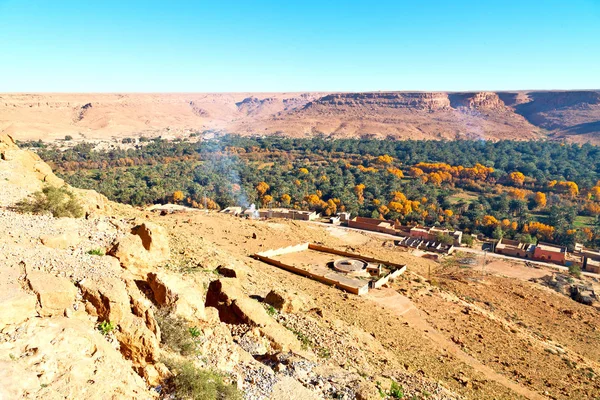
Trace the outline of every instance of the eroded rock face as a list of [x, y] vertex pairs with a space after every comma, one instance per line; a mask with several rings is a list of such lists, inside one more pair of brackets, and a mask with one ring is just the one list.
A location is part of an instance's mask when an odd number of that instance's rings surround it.
[[77, 245], [81, 240], [74, 231], [69, 233], [65, 233], [58, 235], [44, 235], [40, 236], [40, 241], [46, 246], [55, 249], [59, 249], [63, 250]]
[[186, 281], [176, 275], [168, 273], [164, 271], [149, 273], [147, 281], [153, 292], [155, 300], [159, 306], [170, 308], [173, 313], [181, 317], [191, 321], [198, 320], [206, 320], [204, 309], [204, 304], [205, 300], [204, 296], [203, 289], [191, 281]]
[[82, 320], [59, 317], [50, 319], [36, 318], [19, 327], [21, 334], [14, 336], [16, 340], [4, 342], [0, 349], [0, 360], [10, 360], [0, 362], [0, 398], [7, 399], [28, 398], [44, 399], [61, 398], [75, 399], [84, 397], [88, 399], [144, 399], [152, 397], [144, 382], [133, 370], [130, 363], [124, 360], [119, 353], [114, 350], [102, 335]]
[[274, 289], [269, 292], [265, 298], [265, 302], [269, 304], [278, 310], [287, 313], [295, 313], [308, 310], [311, 308], [311, 300], [297, 293], [293, 294], [282, 290]]
[[407, 92], [379, 92], [375, 93], [340, 93], [327, 95], [307, 104], [305, 108], [309, 108], [321, 106], [341, 106], [364, 107], [373, 106], [387, 108], [407, 108], [419, 110], [437, 110], [450, 109], [450, 101], [447, 94], [439, 92], [419, 93], [415, 92], [411, 93]]
[[76, 287], [67, 279], [39, 271], [31, 271], [26, 275], [32, 290], [37, 294], [39, 305], [39, 314], [42, 316], [50, 316], [63, 315], [67, 309], [72, 309], [74, 304], [77, 291]]
[[167, 231], [162, 227], [156, 224], [146, 222], [133, 228], [132, 233], [126, 235], [115, 243], [108, 253], [120, 260], [122, 267], [139, 276], [145, 276], [150, 270], [150, 268], [169, 260], [170, 254]]

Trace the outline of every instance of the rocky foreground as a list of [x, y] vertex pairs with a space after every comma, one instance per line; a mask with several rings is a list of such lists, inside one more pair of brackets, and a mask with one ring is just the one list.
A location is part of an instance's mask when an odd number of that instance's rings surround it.
[[[177, 394], [178, 362], [189, 359], [197, 369], [216, 371], [226, 383], [236, 385], [245, 399], [317, 399], [322, 398], [375, 399], [385, 395], [393, 380], [401, 380], [405, 392], [434, 398], [459, 398], [439, 384], [409, 373], [374, 377], [359, 370], [364, 355], [352, 333], [326, 331], [315, 321], [323, 315], [309, 297], [275, 288], [265, 299], [250, 298], [243, 288], [251, 272], [243, 263], [208, 243], [201, 249], [204, 259], [194, 261], [194, 274], [181, 267], [185, 256], [171, 254], [169, 232], [137, 210], [112, 203], [97, 193], [70, 188], [83, 203], [85, 218], [55, 218], [51, 216], [22, 214], [13, 210], [14, 204], [46, 185], [65, 186], [35, 154], [18, 149], [10, 136], [0, 136], [0, 340], [0, 398], [13, 399], [87, 398], [94, 399], [184, 398]], [[184, 351], [172, 330], [176, 322], [184, 326], [181, 340], [192, 345]], [[310, 333], [312, 346], [299, 330]]]

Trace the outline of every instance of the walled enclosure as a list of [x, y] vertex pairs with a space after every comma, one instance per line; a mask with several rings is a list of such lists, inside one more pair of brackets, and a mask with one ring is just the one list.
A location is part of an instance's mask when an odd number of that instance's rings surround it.
[[[361, 295], [368, 293], [369, 287], [374, 288], [379, 288], [406, 271], [406, 265], [397, 264], [388, 261], [353, 253], [338, 250], [315, 244], [307, 243], [282, 248], [269, 250], [254, 254], [253, 257], [264, 262], [297, 274], [311, 278], [326, 284], [335, 286], [354, 294]], [[347, 277], [341, 274], [332, 271], [328, 273], [318, 273], [297, 267], [274, 259], [276, 257], [287, 254], [305, 251], [309, 250], [341, 256], [346, 258], [357, 259], [372, 263], [383, 264], [391, 268], [392, 272], [381, 278], [375, 281], [373, 280], [367, 282]]]

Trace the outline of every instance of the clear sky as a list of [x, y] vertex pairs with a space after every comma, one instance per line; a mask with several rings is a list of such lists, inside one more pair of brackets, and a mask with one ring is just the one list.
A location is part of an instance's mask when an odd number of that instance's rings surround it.
[[157, 92], [310, 91], [431, 90], [484, 90], [600, 88], [600, 0], [470, 0], [286, 1], [282, 0], [208, 1], [142, 1], [0, 0], [0, 92]]

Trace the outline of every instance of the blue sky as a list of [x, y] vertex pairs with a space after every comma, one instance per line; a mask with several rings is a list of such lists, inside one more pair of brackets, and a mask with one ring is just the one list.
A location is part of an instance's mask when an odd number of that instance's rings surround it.
[[430, 90], [488, 90], [600, 88], [600, 0], [442, 1], [246, 1], [56, 1], [0, 0], [0, 92], [158, 92], [309, 91]]

